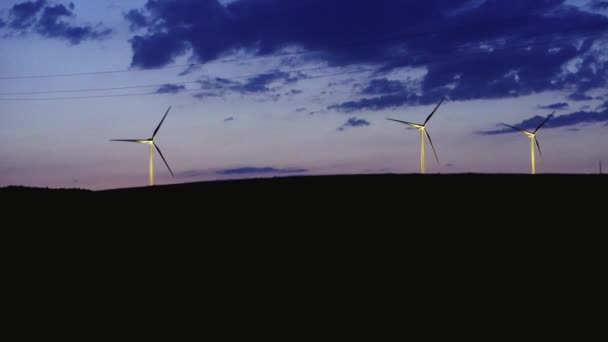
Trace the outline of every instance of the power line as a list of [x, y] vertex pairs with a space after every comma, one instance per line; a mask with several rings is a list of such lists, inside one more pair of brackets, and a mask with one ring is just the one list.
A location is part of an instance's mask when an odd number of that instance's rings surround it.
[[[13, 95], [31, 95], [40, 94], [63, 93], [82, 92], [99, 91], [120, 90], [142, 88], [161, 87], [168, 84], [177, 85], [182, 85], [199, 83], [199, 81], [189, 81], [175, 82], [171, 81], [168, 82], [153, 84], [129, 86], [116, 87], [98, 88], [77, 89], [67, 90], [54, 90], [42, 91], [22, 92], [4, 93], [0, 93], [0, 96]], [[285, 73], [300, 72], [305, 71], [318, 70], [330, 68], [334, 68], [329, 66], [324, 67], [313, 67], [293, 70], [289, 71], [285, 71]], [[267, 74], [265, 73], [256, 74], [231, 77], [221, 77], [227, 80], [235, 79], [250, 78]]]
[[[255, 56], [210, 61], [203, 63], [193, 63], [177, 65], [157, 67], [144, 69], [122, 69], [76, 73], [55, 74], [41, 75], [15, 76], [1, 76], [0, 80], [30, 79], [45, 78], [84, 76], [110, 74], [132, 72], [148, 71], [200, 66], [212, 64], [236, 62], [258, 59], [273, 57], [285, 57], [289, 56], [311, 54], [322, 52], [325, 50], [318, 49], [313, 50], [290, 52], [285, 52]], [[408, 34], [404, 33], [400, 33], [371, 41], [363, 42], [365, 41], [353, 42], [332, 46], [332, 48], [339, 47], [363, 46], [384, 43], [399, 38], [411, 38], [428, 36], [432, 36], [441, 32], [437, 31], [428, 31], [428, 32]], [[582, 26], [573, 26], [567, 29], [556, 32], [546, 32], [541, 34], [528, 36], [525, 38], [530, 38], [547, 35], [570, 33], [579, 29], [584, 29], [589, 27], [581, 25]], [[486, 40], [482, 42], [493, 41], [491, 40]], [[468, 26], [464, 25], [461, 27], [465, 28]], [[601, 34], [606, 32], [597, 32]], [[452, 28], [451, 32], [455, 32]], [[502, 38], [497, 38], [496, 41]]]
[[[82, 99], [101, 98], [124, 97], [134, 96], [153, 95], [158, 95], [161, 93], [155, 92], [149, 92], [147, 93], [124, 94], [104, 95], [97, 95], [83, 96], [65, 97], [43, 98], [34, 98], [12, 99], [0, 99], [0, 101], [38, 101], [59, 100]], [[193, 91], [195, 90], [186, 90], [181, 92], [189, 91]], [[199, 91], [198, 88], [196, 91]]]
[[26, 92], [0, 93], [0, 96], [15, 95], [31, 95], [40, 94], [63, 93], [88, 92], [97, 91], [123, 90], [129, 89], [144, 88], [161, 87], [168, 84], [179, 85], [184, 85], [189, 84], [198, 83], [198, 81], [187, 81], [185, 82], [170, 82], [158, 84], [141, 85], [129, 86], [118, 87], [98, 88], [79, 89], [67, 90], [40, 91]]
[[[125, 97], [134, 96], [157, 95], [167, 94], [165, 93], [157, 92], [149, 92], [145, 93], [120, 94], [108, 95], [96, 95], [84, 96], [64, 97], [42, 98], [34, 98], [0, 99], [0, 101], [37, 101], [60, 100], [82, 99], [99, 98]], [[323, 75], [311, 76], [302, 78], [302, 80], [314, 79], [334, 76], [350, 74], [367, 72], [376, 71], [381, 68], [369, 68], [367, 69], [363, 69], [346, 71], [342, 72]], [[198, 89], [188, 89], [179, 91], [179, 93], [188, 92], [201, 92], [210, 89], [216, 89], [214, 88], [200, 88]]]

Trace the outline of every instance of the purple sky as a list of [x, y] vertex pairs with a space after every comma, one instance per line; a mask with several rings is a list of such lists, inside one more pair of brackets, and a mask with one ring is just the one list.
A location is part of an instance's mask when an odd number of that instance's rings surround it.
[[[3, 1], [0, 6], [0, 184], [97, 189], [146, 185], [148, 153], [145, 145], [109, 142], [114, 138], [149, 138], [168, 106], [173, 106], [156, 139], [176, 176], [172, 178], [159, 157], [155, 157], [156, 184], [261, 176], [352, 173], [419, 172], [419, 135], [385, 117], [421, 123], [444, 95], [448, 98], [428, 125], [441, 162], [438, 166], [427, 148], [427, 172], [529, 172], [529, 141], [520, 133], [503, 132], [499, 122], [530, 128], [555, 110], [555, 116], [538, 135], [545, 157], [537, 172], [596, 173], [598, 160], [608, 161], [608, 43], [608, 1], [516, 0], [449, 0], [401, 1], [318, 0], [300, 1], [269, 0], [39, 1]], [[97, 74], [54, 77], [20, 77], [91, 73]], [[118, 96], [144, 93], [153, 95]]]

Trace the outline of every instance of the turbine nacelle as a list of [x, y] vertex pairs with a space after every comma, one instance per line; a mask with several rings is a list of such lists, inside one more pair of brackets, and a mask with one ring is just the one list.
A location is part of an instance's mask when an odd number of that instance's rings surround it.
[[149, 169], [150, 181], [150, 185], [153, 185], [153, 150], [156, 149], [158, 153], [161, 157], [167, 168], [172, 176], [174, 176], [172, 171], [162, 153], [159, 147], [154, 143], [154, 139], [171, 108], [170, 106], [164, 115], [162, 119], [154, 131], [152, 137], [147, 139], [112, 139], [109, 141], [130, 142], [137, 143], [141, 143], [149, 145], [150, 153], [149, 157], [150, 163]]
[[388, 120], [398, 122], [407, 125], [416, 129], [420, 132], [421, 156], [421, 173], [425, 173], [424, 148], [424, 138], [427, 138], [432, 148], [436, 160], [439, 166], [440, 165], [438, 157], [430, 136], [426, 129], [426, 125], [445, 99], [445, 97], [441, 99], [441, 100], [432, 112], [428, 116], [423, 124], [413, 123], [389, 118], [385, 118]]
[[149, 144], [154, 144], [154, 143], [153, 139], [139, 139], [129, 140], [113, 139], [110, 141], [131, 141], [136, 143]]
[[389, 118], [385, 118], [388, 120], [398, 122], [410, 126], [419, 130], [423, 130], [425, 129], [425, 125], [424, 124], [420, 124], [403, 121]]
[[512, 129], [520, 132], [526, 135], [530, 139], [531, 147], [531, 164], [532, 174], [536, 174], [534, 150], [534, 144], [537, 148], [542, 161], [542, 157], [543, 158], [541, 150], [540, 145], [536, 137], [536, 136], [539, 131], [553, 116], [555, 112], [554, 112], [548, 116], [538, 125], [536, 129], [532, 132], [525, 130], [506, 124], [501, 124]]

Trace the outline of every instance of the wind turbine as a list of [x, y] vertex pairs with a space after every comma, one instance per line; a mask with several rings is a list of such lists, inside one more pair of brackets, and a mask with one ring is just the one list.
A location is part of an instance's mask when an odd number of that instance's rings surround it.
[[428, 140], [433, 150], [437, 162], [439, 165], [439, 160], [438, 158], [430, 136], [426, 130], [426, 125], [445, 99], [444, 97], [426, 119], [423, 124], [418, 124], [399, 120], [388, 118], [386, 119], [393, 121], [405, 124], [410, 126], [419, 130], [420, 134], [420, 161], [421, 173], [424, 174], [425, 172], [425, 152], [424, 141], [425, 135]]
[[153, 149], [156, 148], [156, 149], [163, 160], [168, 169], [172, 176], [174, 176], [172, 171], [164, 157], [159, 147], [155, 144], [154, 139], [171, 108], [171, 105], [167, 110], [165, 114], [160, 122], [154, 131], [152, 137], [148, 139], [111, 139], [110, 141], [130, 142], [148, 144], [149, 146], [149, 184], [150, 186], [154, 185], [153, 155]]
[[547, 122], [553, 116], [555, 112], [554, 112], [546, 117], [536, 129], [532, 132], [525, 130], [520, 129], [503, 123], [503, 125], [523, 133], [528, 136], [530, 140], [531, 156], [531, 173], [534, 174], [536, 173], [535, 160], [535, 152], [534, 145], [536, 144], [542, 161], [542, 154], [540, 146], [536, 136], [538, 132]]

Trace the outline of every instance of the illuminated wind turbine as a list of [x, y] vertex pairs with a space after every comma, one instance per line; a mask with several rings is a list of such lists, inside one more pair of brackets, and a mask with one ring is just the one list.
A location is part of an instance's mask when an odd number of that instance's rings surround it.
[[149, 184], [150, 186], [154, 185], [153, 155], [153, 150], [155, 147], [170, 172], [172, 176], [174, 176], [172, 171], [159, 148], [154, 142], [154, 138], [158, 132], [168, 113], [171, 108], [171, 105], [167, 110], [165, 114], [160, 122], [154, 131], [152, 137], [148, 139], [111, 139], [110, 141], [130, 142], [148, 144], [149, 146]]
[[420, 134], [420, 161], [421, 173], [424, 174], [425, 172], [425, 156], [424, 137], [426, 136], [433, 150], [437, 163], [439, 164], [438, 158], [430, 136], [426, 130], [426, 125], [445, 99], [446, 98], [442, 98], [440, 102], [427, 118], [423, 124], [419, 124], [388, 118], [386, 119], [393, 121], [405, 124], [410, 126], [419, 130]]
[[503, 123], [503, 125], [523, 133], [528, 136], [530, 140], [531, 156], [531, 173], [534, 174], [536, 173], [535, 160], [535, 152], [534, 145], [536, 144], [542, 161], [542, 154], [538, 140], [536, 139], [536, 135], [540, 129], [540, 128], [544, 126], [549, 119], [554, 116], [554, 112], [548, 116], [536, 129], [532, 132], [525, 130], [520, 129]]

